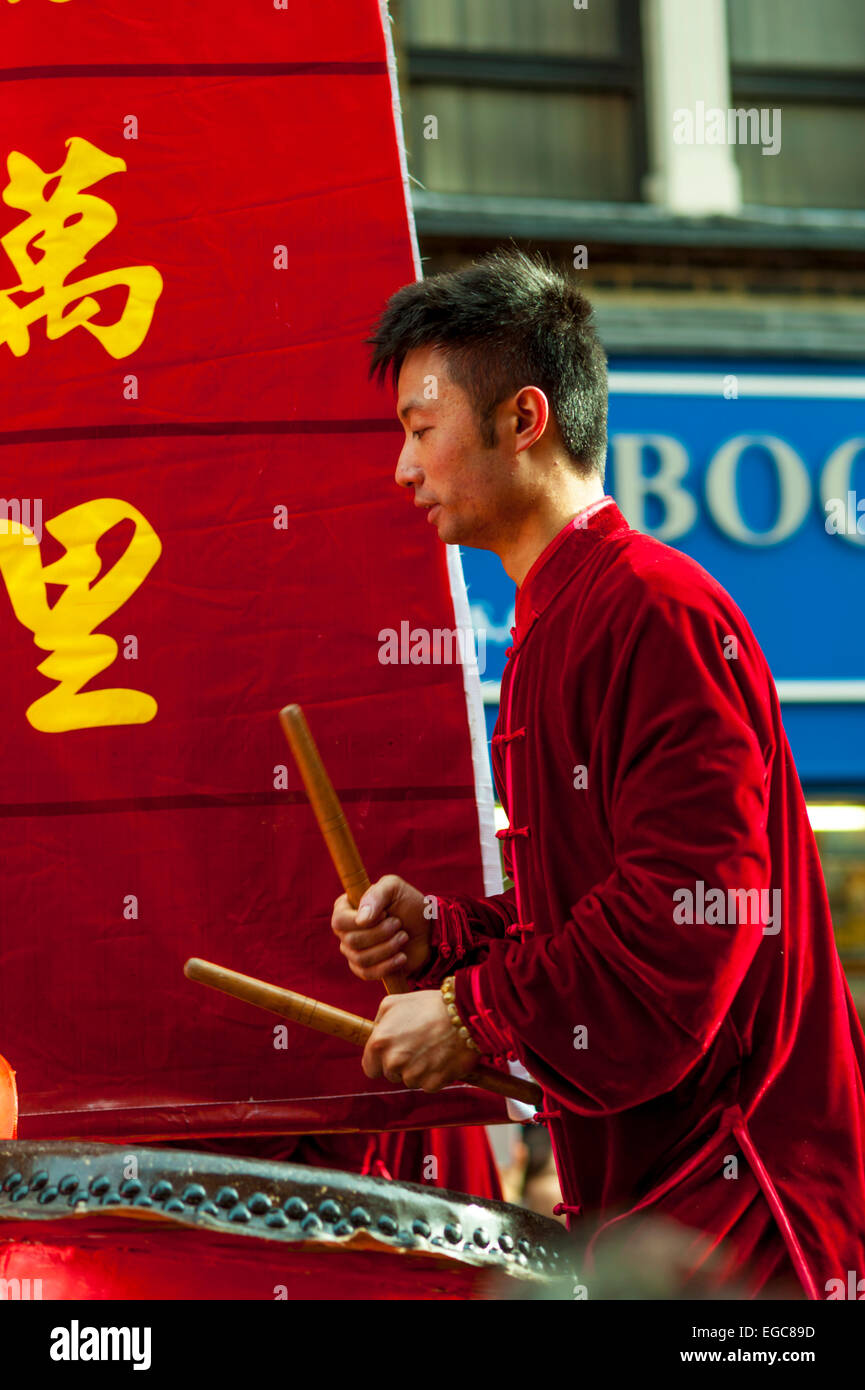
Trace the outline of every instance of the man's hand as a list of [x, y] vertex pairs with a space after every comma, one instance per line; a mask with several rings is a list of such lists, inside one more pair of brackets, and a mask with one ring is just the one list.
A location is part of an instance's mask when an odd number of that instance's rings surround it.
[[480, 1063], [478, 1053], [466, 1045], [451, 1022], [440, 991], [425, 990], [407, 994], [391, 995], [382, 1001], [375, 1022], [375, 1028], [366, 1045], [362, 1061], [364, 1073], [371, 1078], [382, 1076], [395, 1083], [432, 1092], [472, 1071]]
[[401, 970], [413, 972], [423, 967], [430, 958], [430, 922], [424, 915], [426, 900], [420, 891], [394, 875], [384, 875], [364, 893], [355, 913], [344, 894], [335, 901], [332, 919], [332, 929], [340, 940], [340, 950], [348, 961], [351, 971], [360, 979], [373, 982]]

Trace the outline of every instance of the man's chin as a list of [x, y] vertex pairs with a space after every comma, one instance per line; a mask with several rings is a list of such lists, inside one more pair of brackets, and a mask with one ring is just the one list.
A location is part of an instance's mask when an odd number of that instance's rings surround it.
[[437, 533], [439, 540], [446, 544], [466, 544], [465, 538], [463, 534], [464, 528], [460, 527], [458, 519], [441, 507], [434, 520], [430, 523]]
[[484, 548], [476, 534], [471, 527], [459, 524], [454, 518], [440, 516], [434, 524], [439, 539], [442, 543], [452, 545], [459, 545], [469, 548]]
[[457, 544], [464, 543], [459, 532], [459, 528], [446, 518], [442, 518], [434, 525], [440, 541], [445, 544]]

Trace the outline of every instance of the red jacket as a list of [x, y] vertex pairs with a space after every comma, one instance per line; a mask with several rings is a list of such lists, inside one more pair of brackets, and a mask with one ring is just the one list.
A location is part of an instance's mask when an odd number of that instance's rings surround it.
[[441, 898], [431, 963], [415, 983], [428, 986], [456, 968], [456, 1006], [487, 1056], [517, 1056], [541, 1084], [566, 1209], [601, 1224], [634, 1208], [683, 1222], [728, 1254], [727, 1270], [738, 1278], [760, 1265], [754, 1288], [788, 1256], [808, 1296], [826, 1298], [830, 1279], [865, 1276], [865, 1042], [837, 954], [819, 858], [768, 665], [744, 617], [726, 592], [692, 559], [630, 528], [610, 498], [570, 521], [532, 567], [517, 595], [516, 622], [492, 748], [496, 784], [509, 817], [505, 864], [516, 887], [494, 899]]

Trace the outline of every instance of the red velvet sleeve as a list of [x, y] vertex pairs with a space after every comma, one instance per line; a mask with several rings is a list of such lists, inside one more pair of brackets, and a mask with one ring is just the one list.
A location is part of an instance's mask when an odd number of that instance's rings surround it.
[[484, 958], [490, 941], [504, 937], [507, 927], [518, 919], [513, 888], [506, 892], [483, 900], [462, 896], [450, 898], [436, 897], [431, 930], [431, 959], [422, 970], [409, 977], [412, 986], [417, 989], [439, 988], [443, 980], [456, 970]]
[[[753, 638], [740, 619], [739, 660], [724, 659], [730, 614], [703, 592], [692, 603], [654, 592], [628, 621], [626, 641], [619, 630], [614, 657], [580, 669], [584, 687], [599, 670], [597, 706], [592, 718], [590, 775], [603, 776], [603, 813], [611, 830], [615, 869], [571, 907], [569, 918], [540, 933], [534, 904], [536, 934], [522, 945], [491, 941], [485, 961], [457, 972], [455, 998], [460, 1014], [486, 1052], [512, 1049], [548, 1092], [579, 1113], [597, 1115], [627, 1109], [672, 1089], [697, 1063], [717, 1033], [763, 936], [761, 922], [679, 924], [675, 919], [679, 890], [711, 889], [771, 889], [765, 762], [748, 708], [767, 698], [768, 670]], [[577, 712], [564, 710], [562, 718], [577, 720]]]

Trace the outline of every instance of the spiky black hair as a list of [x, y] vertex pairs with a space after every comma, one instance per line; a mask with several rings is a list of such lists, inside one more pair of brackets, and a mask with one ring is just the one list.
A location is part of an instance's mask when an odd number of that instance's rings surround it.
[[370, 373], [384, 383], [390, 368], [394, 388], [407, 353], [421, 347], [437, 347], [445, 354], [451, 379], [468, 394], [478, 419], [483, 440], [489, 448], [496, 444], [494, 418], [497, 405], [524, 386], [535, 385], [545, 392], [566, 451], [579, 473], [604, 475], [607, 415], [607, 361], [592, 320], [592, 307], [574, 283], [541, 258], [511, 247], [491, 252], [469, 266], [406, 285], [392, 295], [366, 342], [372, 346]]

